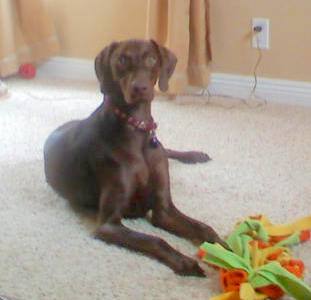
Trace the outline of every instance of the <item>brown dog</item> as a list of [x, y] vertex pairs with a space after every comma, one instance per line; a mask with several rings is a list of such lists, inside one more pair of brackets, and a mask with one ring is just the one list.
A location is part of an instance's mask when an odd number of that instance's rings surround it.
[[154, 86], [158, 80], [160, 90], [167, 91], [168, 81], [174, 70], [177, 61], [175, 55], [165, 48], [152, 41], [131, 40], [112, 44], [104, 49], [96, 58], [95, 67], [102, 91], [105, 95], [105, 102], [86, 119], [69, 122], [55, 130], [49, 137], [45, 144], [44, 150], [45, 172], [48, 183], [62, 196], [81, 205], [99, 208], [99, 226], [94, 235], [99, 239], [145, 253], [167, 264], [178, 274], [204, 276], [204, 273], [196, 261], [181, 254], [160, 238], [133, 231], [121, 224], [122, 218], [132, 218], [145, 217], [148, 211], [152, 211], [151, 224], [192, 240], [218, 242], [226, 246], [211, 227], [187, 217], [177, 210], [172, 202], [169, 183], [168, 156], [186, 162], [207, 161], [208, 155], [197, 152], [180, 152], [164, 149], [156, 137], [155, 132], [156, 126], [151, 115], [151, 102], [154, 96]]

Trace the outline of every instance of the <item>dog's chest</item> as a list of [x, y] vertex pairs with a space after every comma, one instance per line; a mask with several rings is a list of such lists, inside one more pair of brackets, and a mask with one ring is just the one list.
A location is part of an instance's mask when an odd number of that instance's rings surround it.
[[160, 148], [158, 147], [153, 147], [153, 146], [149, 144], [149, 140], [148, 139], [145, 146], [142, 151], [141, 151], [137, 157], [133, 166], [135, 181], [138, 188], [148, 188], [151, 184], [152, 186], [152, 180], [153, 176], [156, 171], [156, 167], [160, 162], [161, 161]]
[[148, 165], [142, 156], [134, 163], [133, 169], [134, 181], [137, 188], [144, 188], [148, 185], [150, 174], [149, 166]]

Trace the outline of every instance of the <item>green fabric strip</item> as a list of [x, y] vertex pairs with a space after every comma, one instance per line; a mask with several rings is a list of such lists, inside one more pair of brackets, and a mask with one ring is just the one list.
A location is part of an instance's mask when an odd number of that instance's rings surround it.
[[288, 246], [300, 244], [300, 239], [299, 237], [301, 232], [299, 231], [297, 231], [291, 235], [287, 238], [281, 241], [274, 245], [277, 246]]
[[[261, 286], [265, 286], [268, 280], [272, 284], [276, 284], [287, 293], [292, 296], [296, 299], [300, 300], [304, 300], [311, 299], [311, 288], [305, 283], [297, 277], [283, 268], [280, 264], [276, 262], [272, 262], [263, 266], [251, 277], [248, 279], [254, 288]], [[261, 282], [260, 278], [265, 279]], [[259, 278], [255, 278], [258, 276]]]
[[244, 251], [240, 249], [243, 247], [238, 239], [239, 236], [252, 232], [256, 232], [256, 238], [257, 238], [263, 241], [268, 241], [269, 237], [266, 231], [263, 226], [259, 221], [255, 220], [247, 219], [247, 220], [238, 225], [233, 232], [227, 239], [226, 241], [231, 248], [232, 248], [234, 252], [238, 254]]
[[231, 270], [232, 269], [238, 269], [245, 270], [248, 274], [252, 273], [252, 269], [250, 265], [241, 257], [236, 254], [225, 249], [219, 246], [206, 242], [200, 246], [200, 250], [201, 249], [206, 252], [206, 256], [203, 260], [219, 267]]

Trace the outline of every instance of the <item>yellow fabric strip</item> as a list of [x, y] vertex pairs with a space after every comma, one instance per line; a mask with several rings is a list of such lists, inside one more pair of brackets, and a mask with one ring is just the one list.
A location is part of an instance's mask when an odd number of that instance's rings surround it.
[[264, 224], [264, 227], [267, 232], [270, 236], [280, 236], [289, 235], [295, 232], [296, 231], [306, 230], [311, 229], [311, 215], [297, 220], [291, 223], [279, 225], [268, 225]]
[[243, 283], [245, 284], [242, 284], [240, 292], [236, 291], [225, 293], [209, 299], [210, 300], [263, 300], [268, 298], [266, 295], [255, 292], [255, 291], [252, 286], [248, 283]]
[[262, 258], [262, 254], [258, 248], [258, 244], [256, 243], [255, 245], [250, 247], [251, 264], [254, 269], [258, 269], [262, 265], [261, 260], [262, 262], [261, 256]]
[[240, 300], [240, 297], [239, 292], [227, 292], [229, 293], [225, 293], [209, 299], [210, 300]]
[[262, 294], [256, 293], [254, 289], [251, 285], [250, 283], [244, 283], [241, 285], [240, 292], [240, 299], [243, 300], [259, 300], [266, 299], [267, 297], [266, 295]]

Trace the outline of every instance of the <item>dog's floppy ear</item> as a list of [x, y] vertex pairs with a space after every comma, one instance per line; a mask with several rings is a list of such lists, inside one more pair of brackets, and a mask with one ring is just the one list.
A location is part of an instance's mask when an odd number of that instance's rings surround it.
[[160, 70], [158, 83], [160, 90], [164, 92], [168, 90], [168, 82], [174, 71], [177, 62], [177, 58], [174, 53], [173, 53], [165, 47], [158, 45], [158, 43], [153, 40], [151, 40], [151, 42], [155, 47], [157, 50], [160, 60]]
[[113, 42], [108, 46], [103, 49], [97, 56], [95, 59], [95, 71], [100, 84], [101, 92], [104, 93], [105, 91], [105, 85], [106, 87], [111, 83], [105, 82], [112, 79], [112, 74], [110, 62], [110, 58], [113, 52], [117, 47], [120, 44], [117, 42]]

